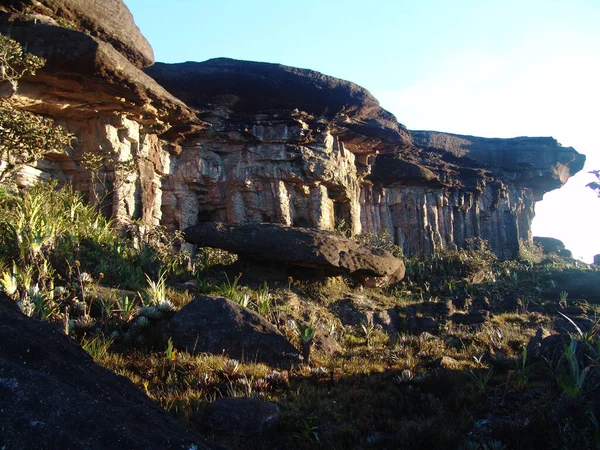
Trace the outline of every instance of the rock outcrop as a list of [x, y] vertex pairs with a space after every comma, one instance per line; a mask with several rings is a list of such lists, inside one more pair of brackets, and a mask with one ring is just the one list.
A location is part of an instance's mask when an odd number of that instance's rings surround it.
[[408, 150], [378, 156], [373, 169], [372, 186], [363, 188], [361, 198], [363, 229], [377, 233], [381, 229], [387, 230], [408, 255], [428, 254], [440, 249], [462, 247], [467, 238], [478, 236], [487, 240], [495, 253], [502, 257], [516, 257], [521, 240], [532, 241], [531, 225], [534, 215], [535, 201], [540, 200], [545, 192], [558, 188], [573, 174], [582, 169], [585, 159], [572, 148], [561, 147], [554, 138], [531, 138], [493, 139], [426, 131], [410, 131], [413, 147]]
[[280, 366], [289, 365], [298, 361], [298, 352], [295, 348], [281, 333], [277, 328], [260, 315], [228, 299], [206, 296], [202, 296], [191, 301], [173, 316], [164, 328], [165, 334], [171, 338], [175, 348], [194, 354], [201, 353], [224, 354], [233, 359], [252, 362], [257, 361]]
[[[33, 76], [26, 76], [19, 81], [19, 89], [12, 99], [23, 109], [54, 118], [76, 136], [70, 156], [51, 155], [35, 167], [26, 169], [17, 180], [22, 186], [36, 179], [57, 178], [64, 182], [70, 182], [92, 202], [104, 198], [103, 209], [124, 224], [132, 218], [141, 218], [149, 223], [159, 224], [161, 217], [161, 176], [169, 172], [169, 158], [176, 148], [181, 133], [208, 128], [207, 124], [198, 119], [194, 111], [170, 94], [109, 43], [78, 30], [59, 26], [53, 18], [36, 14], [0, 14], [0, 32], [21, 43], [30, 52], [46, 59], [46, 65]], [[85, 155], [94, 155], [103, 159], [99, 167], [91, 170], [82, 164]], [[117, 15], [124, 6], [119, 0], [102, 7], [112, 15]], [[136, 169], [126, 173], [118, 169], [119, 164], [134, 160]], [[100, 2], [90, 2], [99, 7]]]
[[504, 257], [516, 256], [521, 240], [531, 240], [530, 226], [534, 215], [534, 204], [546, 191], [557, 188], [583, 167], [584, 158], [573, 149], [561, 147], [553, 138], [490, 139], [423, 131], [407, 131], [368, 92], [352, 83], [334, 79], [312, 71], [276, 65], [219, 59], [202, 63], [158, 64], [145, 70], [161, 84], [195, 108], [206, 111], [202, 118], [212, 124], [211, 134], [185, 140], [182, 155], [164, 186], [165, 210], [174, 219], [173, 228], [184, 228], [198, 221], [221, 221], [236, 225], [252, 222], [272, 222], [284, 225], [328, 229], [344, 224], [354, 233], [389, 233], [408, 255], [426, 254], [441, 249], [462, 247], [468, 237], [482, 237], [489, 241], [494, 251]]
[[552, 285], [543, 290], [544, 295], [558, 299], [563, 291], [568, 293], [570, 299], [584, 299], [588, 301], [596, 303], [600, 302], [600, 272], [596, 271], [573, 269], [568, 269], [561, 271], [554, 271], [549, 274], [552, 281]]
[[31, 319], [23, 315], [13, 301], [0, 294], [0, 391], [0, 447], [7, 450], [28, 448], [51, 449], [55, 448], [118, 449], [169, 449], [194, 448], [201, 449], [218, 448], [205, 442], [201, 435], [186, 428], [151, 400], [128, 380], [94, 363], [89, 355], [70, 338], [62, 333], [56, 325]]
[[533, 236], [533, 243], [541, 247], [544, 253], [545, 254], [563, 256], [563, 257], [572, 258], [572, 252], [566, 248], [564, 243], [560, 240], [555, 238], [549, 237], [545, 237]]
[[401, 280], [405, 273], [405, 266], [402, 260], [381, 249], [360, 245], [350, 239], [331, 231], [310, 229], [295, 227], [285, 227], [275, 224], [264, 224], [230, 225], [208, 222], [185, 229], [185, 239], [195, 245], [220, 248], [239, 255], [267, 261], [318, 269], [330, 274], [351, 276], [364, 284], [384, 286]]
[[58, 23], [84, 32], [110, 44], [140, 69], [154, 64], [154, 56], [152, 48], [135, 24], [132, 15], [124, 3], [120, 0], [6, 0], [0, 7], [0, 12], [11, 12], [19, 14], [37, 14], [55, 19]]
[[165, 213], [173, 219], [172, 228], [185, 228], [199, 221], [221, 221], [236, 225], [252, 222], [271, 222], [291, 226], [331, 229], [344, 220], [356, 233], [360, 231], [361, 212], [359, 202], [361, 181], [370, 169], [370, 160], [377, 152], [409, 145], [410, 138], [407, 132], [390, 113], [382, 109], [368, 91], [354, 84], [312, 71], [274, 64], [218, 59], [202, 63], [158, 64], [145, 70], [173, 94], [181, 96], [191, 106], [203, 111], [202, 119], [212, 124], [211, 134], [186, 138], [181, 156], [173, 165], [173, 172], [164, 183]]
[[[389, 234], [408, 256], [461, 247], [469, 237], [484, 237], [500, 257], [516, 256], [521, 240], [530, 240], [535, 203], [546, 191], [557, 188], [582, 167], [585, 158], [570, 147], [562, 147], [552, 138], [489, 139], [426, 131], [409, 131], [366, 90], [350, 82], [305, 69], [221, 58], [200, 63], [159, 64], [140, 70], [152, 62], [152, 54], [120, 0], [108, 2], [69, 0], [35, 2], [13, 0], [0, 7], [0, 31], [25, 45], [28, 51], [47, 58], [47, 65], [34, 76], [23, 78], [14, 100], [23, 108], [55, 118], [77, 136], [72, 155], [51, 157], [21, 174], [20, 184], [51, 176], [70, 183], [92, 201], [103, 199], [103, 208], [121, 224], [136, 219], [180, 230], [205, 222], [222, 222], [232, 225], [265, 223], [330, 230], [340, 226], [353, 233]], [[82, 162], [90, 154], [105, 158], [98, 171], [90, 170]], [[120, 168], [126, 161], [135, 161], [135, 170], [124, 173]]]

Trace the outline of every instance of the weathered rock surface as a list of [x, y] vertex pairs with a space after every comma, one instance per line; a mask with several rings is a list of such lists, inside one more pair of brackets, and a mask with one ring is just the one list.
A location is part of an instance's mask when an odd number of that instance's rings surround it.
[[[560, 187], [567, 181], [571, 174], [582, 169], [586, 158], [579, 154], [571, 147], [563, 147], [552, 137], [520, 137], [508, 139], [478, 137], [428, 131], [410, 131], [413, 142], [417, 147], [430, 151], [440, 151], [444, 153], [443, 160], [466, 171], [476, 169], [483, 175], [487, 172], [496, 179], [518, 185], [524, 185], [533, 190], [536, 195], [536, 200], [540, 199], [544, 192]], [[456, 177], [456, 181], [472, 181], [467, 177]]]
[[220, 223], [207, 222], [185, 229], [185, 237], [188, 242], [198, 245], [220, 248], [230, 252], [263, 260], [279, 262], [287, 264], [316, 268], [331, 273], [349, 275], [368, 284], [386, 285], [400, 280], [404, 277], [405, 267], [403, 261], [384, 250], [360, 245], [350, 239], [330, 231], [292, 227], [270, 224], [227, 225]]
[[209, 404], [204, 408], [202, 420], [205, 425], [216, 431], [241, 436], [250, 436], [267, 431], [280, 422], [281, 416], [281, 412], [278, 406], [271, 402], [248, 398], [221, 398]]
[[[200, 63], [190, 62], [175, 64], [158, 63], [146, 69], [147, 73], [168, 90], [192, 106], [203, 109], [212, 106], [228, 109], [231, 119], [243, 120], [264, 113], [267, 127], [271, 119], [277, 119], [282, 112], [284, 118], [291, 111], [297, 110], [332, 123], [322, 122], [329, 127], [335, 128], [334, 133], [347, 137], [347, 146], [350, 151], [357, 153], [366, 149], [385, 148], [386, 143], [394, 146], [410, 144], [410, 138], [406, 130], [392, 114], [380, 107], [379, 102], [365, 89], [351, 82], [332, 77], [309, 69], [301, 69], [277, 64], [243, 61], [226, 58], [217, 58]], [[374, 138], [369, 140], [365, 136]]]
[[[45, 58], [47, 64], [34, 75], [19, 80], [19, 89], [12, 99], [24, 109], [54, 118], [76, 136], [70, 155], [50, 156], [35, 167], [23, 171], [18, 181], [23, 186], [37, 179], [56, 178], [63, 182], [71, 182], [76, 189], [86, 194], [90, 201], [107, 196], [104, 210], [120, 222], [141, 218], [148, 223], [158, 224], [161, 218], [161, 178], [169, 169], [169, 160], [181, 133], [200, 130], [209, 126], [197, 118], [195, 112], [166, 91], [108, 43], [77, 30], [61, 27], [50, 17], [28, 14], [0, 14], [0, 33], [8, 34], [23, 45], [29, 52]], [[85, 153], [105, 158], [97, 172], [88, 170], [81, 162]], [[115, 169], [119, 162], [134, 160], [136, 168], [133, 173], [124, 174]]]
[[256, 313], [236, 303], [224, 298], [202, 296], [191, 301], [172, 317], [164, 329], [166, 335], [172, 339], [175, 348], [187, 351], [193, 354], [201, 353], [224, 354], [233, 359], [244, 361], [258, 361], [273, 365], [285, 366], [298, 361], [298, 352], [292, 344], [288, 342], [275, 326]]
[[515, 257], [518, 253], [520, 239], [530, 241], [535, 202], [546, 192], [560, 186], [574, 173], [582, 169], [585, 158], [572, 148], [563, 148], [553, 138], [490, 139], [426, 131], [410, 131], [413, 147], [407, 151], [401, 150], [392, 154], [378, 155], [370, 179], [374, 185], [361, 190], [362, 229], [370, 231], [387, 230], [408, 255], [431, 253], [437, 249], [463, 247], [466, 238], [480, 236], [488, 241], [495, 253], [503, 257]]
[[10, 299], [0, 294], [0, 398], [0, 447], [7, 450], [28, 448], [47, 449], [61, 448], [112, 449], [174, 449], [189, 448], [208, 449], [217, 447], [206, 443], [200, 435], [186, 428], [151, 400], [127, 379], [99, 366], [70, 338], [61, 333], [58, 327], [49, 323], [36, 321], [24, 316]]
[[121, 54], [109, 43], [80, 31], [59, 26], [52, 19], [42, 16], [27, 14], [17, 15], [0, 13], [0, 32], [21, 43], [28, 52], [44, 58], [47, 62], [34, 76], [28, 75], [20, 79], [16, 99], [30, 111], [72, 120], [122, 114], [141, 123], [158, 126], [161, 120], [170, 120], [179, 124], [203, 124], [196, 117], [194, 112], [182, 102], [174, 97]]
[[376, 299], [360, 294], [349, 294], [348, 296], [335, 302], [332, 306], [332, 311], [336, 314], [343, 326], [358, 326], [362, 324], [368, 325], [369, 324], [380, 327], [386, 331], [394, 333], [398, 330], [398, 315], [393, 309], [387, 310], [381, 307]]
[[314, 72], [277, 65], [220, 59], [202, 63], [158, 64], [146, 70], [171, 92], [190, 104], [205, 111], [203, 119], [213, 124], [212, 135], [199, 138], [192, 137], [182, 144], [184, 152], [164, 190], [169, 216], [176, 218], [172, 228], [184, 228], [200, 220], [241, 224], [249, 222], [272, 222], [286, 225], [331, 229], [343, 221], [353, 233], [370, 232], [376, 234], [387, 232], [408, 255], [426, 254], [441, 249], [462, 247], [468, 237], [480, 236], [488, 240], [496, 253], [506, 257], [517, 256], [520, 240], [531, 240], [530, 226], [534, 213], [534, 204], [545, 192], [559, 186], [582, 167], [584, 158], [571, 148], [561, 148], [553, 138], [489, 139], [422, 131], [408, 132], [365, 91], [352, 84]]
[[370, 159], [380, 150], [410, 145], [410, 136], [391, 114], [381, 108], [368, 91], [354, 84], [312, 71], [271, 64], [219, 59], [202, 63], [158, 64], [145, 70], [175, 95], [180, 95], [189, 104], [203, 111], [202, 119], [212, 124], [211, 134], [191, 136], [182, 143], [182, 156], [174, 161], [172, 175], [165, 180], [164, 214], [172, 217], [171, 228], [183, 229], [202, 220], [241, 224], [249, 222], [271, 222], [285, 225], [331, 229], [343, 221], [356, 232], [360, 232], [360, 180], [370, 169]]
[[0, 12], [9, 12], [44, 15], [67, 22], [76, 29], [84, 30], [91, 35], [109, 43], [138, 67], [146, 67], [154, 63], [153, 49], [135, 24], [132, 15], [124, 3], [120, 0], [6, 0], [0, 7]]

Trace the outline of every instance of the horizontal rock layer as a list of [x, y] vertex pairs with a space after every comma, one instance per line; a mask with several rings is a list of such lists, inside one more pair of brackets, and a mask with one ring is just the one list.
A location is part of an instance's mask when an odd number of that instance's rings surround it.
[[5, 0], [0, 7], [0, 12], [8, 12], [30, 14], [38, 14], [50, 17], [60, 23], [85, 32], [110, 44], [138, 67], [146, 67], [154, 63], [153, 49], [135, 24], [132, 15], [124, 3], [120, 0]]

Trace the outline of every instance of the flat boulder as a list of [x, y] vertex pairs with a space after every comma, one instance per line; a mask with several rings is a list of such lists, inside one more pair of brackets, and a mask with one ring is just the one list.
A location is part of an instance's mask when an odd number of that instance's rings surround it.
[[208, 449], [217, 447], [206, 443], [201, 435], [185, 427], [151, 400], [129, 380], [94, 363], [92, 358], [54, 324], [34, 320], [22, 314], [13, 301], [0, 294], [0, 403], [0, 449], [36, 448], [41, 449], [61, 448], [82, 449]]
[[246, 361], [257, 361], [276, 366], [286, 366], [298, 360], [298, 351], [284, 336], [279, 330], [260, 315], [228, 299], [208, 296], [201, 296], [191, 301], [172, 317], [164, 327], [164, 332], [172, 341], [175, 348], [194, 354], [202, 353], [225, 354], [231, 358]]
[[406, 272], [404, 262], [383, 249], [361, 245], [350, 239], [331, 231], [294, 227], [286, 227], [275, 224], [261, 224], [227, 225], [220, 223], [206, 222], [185, 229], [185, 239], [192, 244], [223, 249], [239, 255], [267, 261], [312, 268], [337, 275], [348, 275], [367, 286], [385, 286], [401, 280]]

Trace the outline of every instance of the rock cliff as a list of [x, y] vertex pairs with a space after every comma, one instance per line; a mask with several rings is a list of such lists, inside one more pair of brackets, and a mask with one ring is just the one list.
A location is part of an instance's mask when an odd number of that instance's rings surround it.
[[553, 138], [490, 139], [426, 131], [408, 131], [365, 90], [352, 83], [335, 79], [313, 71], [263, 63], [218, 59], [201, 63], [157, 64], [145, 70], [169, 91], [193, 107], [205, 112], [201, 118], [212, 124], [211, 134], [185, 140], [182, 154], [163, 188], [167, 215], [175, 220], [171, 227], [183, 228], [197, 221], [221, 221], [237, 225], [249, 222], [276, 222], [284, 225], [332, 229], [345, 225], [354, 234], [388, 232], [408, 255], [427, 254], [437, 250], [463, 246], [466, 238], [479, 236], [489, 241], [494, 251], [504, 257], [516, 256], [520, 240], [531, 240], [530, 226], [534, 215], [534, 204], [548, 191], [559, 187], [574, 173], [582, 169], [585, 158], [572, 148], [563, 148]]
[[[70, 156], [51, 156], [34, 168], [28, 168], [19, 177], [20, 184], [26, 184], [35, 179], [53, 177], [65, 182], [71, 182], [76, 189], [86, 194], [90, 200], [102, 199], [107, 213], [112, 214], [120, 222], [126, 222], [132, 218], [140, 218], [153, 224], [161, 221], [161, 176], [169, 171], [169, 157], [176, 147], [182, 133], [207, 128], [208, 124], [198, 119], [194, 111], [169, 93], [130, 61], [128, 54], [118, 50], [110, 43], [85, 32], [62, 26], [52, 17], [39, 14], [11, 13], [0, 13], [0, 32], [21, 43], [29, 52], [45, 58], [47, 64], [33, 76], [27, 76], [19, 81], [19, 89], [12, 99], [24, 109], [53, 118], [77, 136]], [[85, 154], [96, 155], [104, 159], [94, 172], [87, 170], [82, 163]], [[115, 169], [120, 162], [135, 160], [136, 170], [126, 173]], [[125, 7], [119, 0], [105, 5], [116, 16]], [[123, 25], [124, 30], [137, 30], [129, 14], [129, 24]]]
[[[102, 3], [71, 0], [32, 2], [14, 0], [0, 7], [0, 31], [27, 46], [28, 51], [47, 58], [47, 64], [36, 76], [23, 79], [15, 99], [23, 108], [55, 118], [78, 137], [71, 155], [47, 160], [23, 172], [20, 182], [24, 184], [37, 177], [52, 176], [70, 182], [92, 200], [104, 197], [103, 207], [122, 224], [134, 218], [180, 230], [206, 220], [237, 225], [263, 222], [322, 229], [347, 228], [352, 234], [388, 232], [409, 256], [462, 246], [469, 237], [482, 236], [500, 256], [515, 256], [520, 239], [530, 240], [535, 201], [548, 191], [559, 187], [583, 166], [584, 157], [549, 138], [488, 139], [426, 131], [409, 131], [366, 90], [357, 85], [312, 71], [273, 64], [248, 62], [221, 58], [200, 63], [156, 64], [145, 69], [153, 60], [151, 50], [119, 0]], [[82, 163], [85, 155], [94, 154], [105, 158], [97, 171], [89, 171]], [[136, 169], [125, 173], [117, 167], [132, 159]]]

